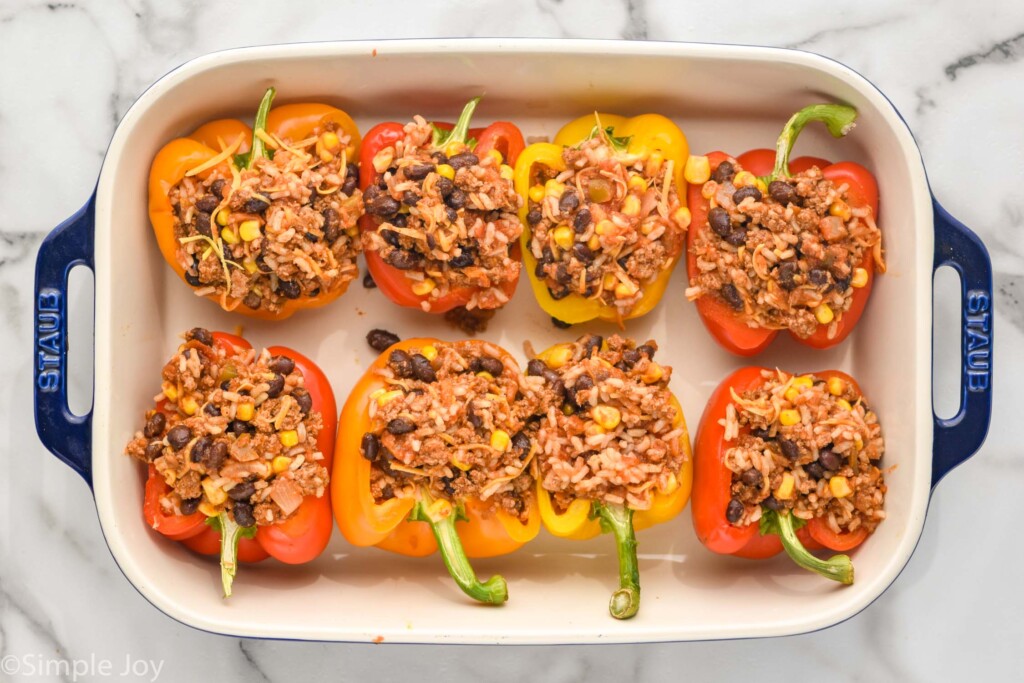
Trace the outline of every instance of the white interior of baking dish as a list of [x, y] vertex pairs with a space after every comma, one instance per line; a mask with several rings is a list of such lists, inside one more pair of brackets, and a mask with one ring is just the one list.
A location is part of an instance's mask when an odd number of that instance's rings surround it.
[[[752, 48], [679, 44], [513, 40], [315, 44], [225, 52], [198, 59], [164, 78], [142, 96], [117, 129], [99, 182], [96, 230], [96, 368], [93, 461], [95, 495], [102, 527], [116, 561], [140, 592], [168, 615], [199, 628], [238, 635], [309, 639], [441, 642], [608, 642], [701, 639], [778, 635], [823, 628], [858, 612], [890, 585], [910, 557], [924, 523], [931, 468], [930, 348], [932, 215], [923, 167], [911, 135], [887, 100], [863, 79], [835, 62], [804, 53]], [[406, 121], [414, 113], [451, 119], [469, 97], [484, 93], [476, 124], [500, 118], [517, 122], [526, 136], [550, 136], [568, 119], [599, 109], [631, 114], [656, 111], [676, 119], [696, 152], [772, 146], [783, 122], [802, 105], [825, 100], [844, 100], [861, 110], [853, 135], [836, 142], [818, 125], [805, 130], [797, 152], [862, 162], [876, 173], [881, 187], [881, 218], [889, 264], [854, 335], [837, 349], [815, 352], [781, 337], [757, 362], [799, 371], [839, 367], [857, 376], [882, 419], [890, 466], [887, 521], [854, 556], [857, 584], [844, 588], [798, 569], [783, 556], [762, 563], [718, 556], [704, 549], [694, 536], [688, 507], [677, 519], [638, 535], [644, 601], [638, 618], [618, 623], [607, 615], [607, 600], [617, 581], [614, 544], [607, 535], [582, 544], [542, 535], [515, 554], [474, 563], [481, 577], [499, 571], [509, 580], [510, 603], [498, 609], [471, 604], [448, 578], [439, 557], [409, 559], [372, 548], [352, 548], [338, 533], [323, 556], [309, 566], [285, 566], [271, 561], [241, 568], [232, 599], [220, 599], [217, 565], [148, 530], [141, 517], [142, 469], [121, 452], [159, 387], [158, 373], [183, 330], [196, 325], [229, 330], [240, 324], [255, 345], [290, 344], [315, 358], [329, 375], [340, 402], [374, 355], [363, 339], [369, 329], [382, 326], [403, 336], [456, 334], [428, 315], [396, 308], [377, 291], [356, 284], [334, 305], [278, 323], [261, 323], [221, 312], [212, 302], [196, 298], [162, 261], [148, 223], [146, 180], [150, 161], [163, 143], [214, 117], [251, 115], [265, 87], [277, 86], [280, 101], [326, 101], [350, 111], [364, 131], [380, 120]], [[652, 314], [628, 324], [630, 336], [660, 341], [659, 360], [674, 366], [673, 388], [682, 401], [691, 430], [695, 430], [707, 397], [721, 379], [743, 362], [717, 347], [682, 294], [686, 277], [681, 266], [665, 299]], [[538, 348], [588, 331], [615, 332], [610, 325], [590, 325], [567, 331], [554, 329], [524, 284], [483, 335], [523, 358], [522, 343], [528, 339]]]

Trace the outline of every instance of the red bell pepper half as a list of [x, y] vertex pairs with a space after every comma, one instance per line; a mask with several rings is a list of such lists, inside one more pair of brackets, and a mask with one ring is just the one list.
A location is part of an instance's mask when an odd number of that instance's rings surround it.
[[[170, 492], [170, 488], [151, 464], [145, 486], [144, 519], [148, 525], [168, 538], [181, 542], [195, 552], [208, 555], [220, 555], [224, 596], [229, 597], [238, 562], [256, 562], [271, 557], [288, 564], [302, 564], [317, 558], [328, 544], [333, 528], [332, 510], [328, 490], [321, 497], [307, 496], [293, 514], [281, 523], [267, 526], [240, 527], [225, 510], [215, 517], [207, 517], [198, 511], [188, 515], [165, 515], [160, 507], [160, 499]], [[268, 347], [270, 354], [291, 358], [304, 377], [304, 386], [312, 400], [312, 410], [322, 414], [323, 427], [318, 436], [317, 449], [324, 455], [323, 466], [330, 472], [334, 452], [337, 418], [336, 402], [330, 384], [322, 371], [312, 360], [288, 347]], [[252, 348], [244, 338], [221, 332], [213, 332], [214, 343], [232, 354]], [[166, 412], [173, 409], [162, 402], [158, 409]]]
[[[511, 122], [499, 121], [482, 128], [469, 128], [469, 123], [480, 97], [468, 102], [455, 125], [438, 121], [432, 124], [436, 130], [434, 144], [439, 149], [450, 143], [467, 143], [478, 156], [486, 155], [491, 149], [501, 153], [505, 164], [512, 166], [526, 145], [521, 131]], [[420, 309], [423, 301], [428, 300], [429, 296], [416, 294], [412, 289], [413, 282], [406, 277], [403, 271], [388, 264], [374, 251], [367, 249], [364, 253], [370, 274], [383, 294], [400, 306]], [[373, 160], [382, 149], [393, 146], [405, 136], [403, 123], [385, 122], [372, 127], [364, 137], [360, 153], [360, 188], [364, 191], [379, 180], [382, 174], [376, 172]], [[431, 300], [430, 313], [441, 314], [467, 304], [478, 290], [470, 287], [452, 288], [444, 297]], [[360, 230], [365, 233], [377, 230], [379, 219], [367, 213], [360, 218]], [[511, 298], [518, 280], [505, 284], [503, 292]], [[519, 244], [517, 240], [510, 248], [513, 259], [519, 260]]]
[[[802, 157], [789, 161], [790, 152], [802, 128], [811, 121], [822, 121], [834, 137], [844, 137], [852, 127], [857, 114], [855, 109], [846, 105], [820, 104], [804, 108], [789, 119], [778, 140], [776, 150], [756, 149], [734, 157], [720, 151], [711, 152], [708, 157], [712, 174], [723, 161], [738, 162], [743, 169], [761, 178], [767, 186], [774, 179], [784, 179], [818, 165], [826, 179], [848, 186], [847, 203], [852, 207], [870, 207], [874, 215], [878, 216], [878, 187], [874, 176], [864, 166], [851, 162], [832, 163], [817, 157]], [[753, 356], [765, 349], [778, 334], [778, 330], [750, 327], [726, 302], [708, 293], [696, 300], [697, 309], [705, 325], [719, 344], [731, 352], [743, 356]], [[871, 252], [866, 252], [858, 267], [864, 268], [868, 275], [867, 285], [854, 290], [851, 307], [838, 321], [835, 336], [828, 338], [828, 325], [820, 325], [812, 335], [806, 338], [792, 335], [798, 342], [814, 348], [827, 348], [842, 342], [852, 331], [862, 314], [873, 284], [875, 265]], [[688, 201], [692, 214], [691, 228], [688, 233], [687, 268], [691, 277], [698, 272], [694, 247], [698, 237], [710, 228], [708, 221], [709, 202], [702, 194], [702, 184], [689, 184]]]
[[[852, 532], [834, 533], [823, 518], [815, 518], [805, 523], [790, 513], [779, 513], [763, 507], [760, 525], [735, 526], [726, 519], [726, 511], [732, 495], [733, 472], [725, 465], [725, 455], [730, 446], [725, 439], [725, 428], [719, 421], [725, 419], [727, 406], [732, 402], [732, 392], [739, 394], [756, 389], [764, 383], [763, 367], [747, 366], [736, 371], [720, 384], [710, 398], [700, 423], [694, 447], [694, 483], [692, 497], [693, 522], [699, 540], [713, 552], [751, 559], [762, 559], [774, 556], [783, 550], [800, 566], [845, 584], [852, 584], [854, 572], [850, 557], [839, 554], [823, 561], [808, 551], [826, 548], [841, 552], [855, 548], [867, 538], [868, 532], [862, 527]], [[838, 370], [810, 373], [822, 379], [837, 377], [849, 383], [860, 393], [860, 389], [853, 378]]]

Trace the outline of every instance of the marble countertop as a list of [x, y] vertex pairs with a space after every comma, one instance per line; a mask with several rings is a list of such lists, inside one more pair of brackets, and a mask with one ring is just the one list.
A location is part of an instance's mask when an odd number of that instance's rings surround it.
[[[4, 430], [0, 463], [0, 663], [13, 656], [22, 664], [110, 660], [112, 677], [134, 666], [126, 680], [312, 680], [321, 678], [406, 680], [418, 670], [449, 681], [504, 678], [652, 680], [683, 676], [691, 680], [791, 680], [794, 670], [812, 680], [1007, 680], [1024, 678], [1024, 599], [1018, 575], [1024, 555], [1011, 514], [1012, 490], [1024, 491], [1024, 465], [1017, 436], [1009, 429], [1011, 384], [1022, 379], [1024, 331], [1024, 249], [1012, 238], [1024, 221], [1024, 194], [1017, 185], [1024, 162], [1024, 4], [999, 0], [916, 0], [904, 4], [873, 0], [837, 7], [806, 0], [773, 5], [703, 4], [698, 12], [672, 0], [623, 0], [598, 4], [587, 0], [484, 0], [360, 2], [197, 2], [5, 0], [0, 6], [0, 288], [1, 327], [0, 416]], [[905, 116], [921, 147], [933, 190], [950, 212], [977, 231], [990, 248], [995, 272], [998, 382], [993, 429], [982, 451], [937, 487], [920, 547], [894, 586], [860, 615], [823, 632], [781, 639], [660, 645], [516, 648], [341, 645], [242, 640], [201, 633], [177, 624], [149, 605], [122, 577], [104, 545], [89, 490], [75, 474], [47, 454], [34, 435], [30, 400], [31, 279], [36, 251], [44, 234], [79, 207], [94, 185], [107, 143], [120, 117], [144, 88], [172, 68], [198, 55], [229, 47], [283, 42], [378, 37], [458, 36], [586, 37], [675, 40], [786, 46], [817, 52], [844, 62], [878, 85]], [[31, 676], [0, 672], [0, 680], [73, 680], [72, 672]], [[949, 300], [939, 302], [938, 317], [955, 321]], [[82, 681], [103, 677], [94, 667]]]

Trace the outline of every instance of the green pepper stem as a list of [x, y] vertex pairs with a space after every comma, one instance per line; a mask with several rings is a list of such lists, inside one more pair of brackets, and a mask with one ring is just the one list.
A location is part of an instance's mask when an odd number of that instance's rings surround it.
[[238, 544], [243, 534], [244, 528], [237, 524], [227, 511], [222, 511], [218, 516], [221, 535], [221, 549], [220, 556], [221, 574], [224, 597], [229, 598], [232, 593], [232, 583], [237, 571], [238, 562], [237, 557]]
[[786, 124], [777, 142], [776, 161], [769, 181], [789, 177], [788, 165], [790, 154], [797, 138], [805, 125], [813, 121], [822, 121], [832, 136], [838, 138], [845, 136], [853, 127], [858, 111], [851, 106], [835, 104], [817, 104], [805, 107], [792, 116]]
[[594, 506], [603, 530], [615, 534], [619, 566], [620, 588], [612, 594], [609, 604], [610, 614], [617, 619], [627, 619], [636, 615], [640, 605], [640, 588], [636, 538], [633, 523], [633, 510], [623, 505], [617, 504], [595, 503]]
[[448, 143], [455, 142], [465, 143], [467, 139], [471, 119], [478, 104], [482, 97], [477, 97], [472, 99], [466, 104], [453, 128], [449, 131], [443, 132], [435, 129], [435, 137], [433, 142], [435, 147], [442, 147]]
[[448, 572], [462, 590], [470, 597], [485, 604], [500, 605], [507, 601], [508, 593], [506, 581], [502, 576], [496, 575], [481, 583], [476, 576], [463, 547], [455, 527], [455, 511], [449, 509], [447, 515], [433, 515], [429, 511], [434, 502], [425, 492], [412, 510], [409, 520], [425, 522], [430, 525]]
[[845, 585], [851, 585], [854, 581], [854, 570], [850, 557], [844, 554], [835, 555], [827, 560], [823, 560], [810, 553], [802, 544], [796, 534], [792, 514], [781, 514], [775, 513], [777, 520], [778, 533], [785, 551], [796, 564], [829, 579], [837, 581]]
[[257, 131], [266, 129], [267, 118], [274, 98], [276, 94], [276, 89], [272, 87], [267, 90], [262, 99], [259, 106], [254, 120], [253, 131], [253, 139], [250, 153], [246, 164], [246, 168], [251, 168], [256, 159], [266, 157], [267, 153], [265, 145], [262, 139], [257, 135]]

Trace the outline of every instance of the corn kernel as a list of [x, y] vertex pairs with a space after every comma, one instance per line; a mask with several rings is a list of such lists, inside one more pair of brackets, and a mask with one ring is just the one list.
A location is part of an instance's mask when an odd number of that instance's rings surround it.
[[838, 377], [830, 377], [827, 383], [829, 393], [835, 396], [839, 396], [843, 394], [845, 390], [845, 382]]
[[221, 209], [216, 215], [215, 221], [219, 226], [223, 227], [227, 225], [230, 217], [230, 212], [226, 209]]
[[804, 376], [796, 377], [790, 382], [790, 386], [786, 391], [784, 395], [788, 401], [793, 402], [799, 395], [801, 389], [813, 387], [813, 380], [810, 376]]
[[529, 199], [535, 203], [539, 203], [543, 200], [544, 196], [544, 187], [541, 185], [533, 185], [529, 190]]
[[593, 235], [588, 239], [587, 244], [588, 248], [592, 251], [597, 251], [600, 247], [600, 240], [597, 235]]
[[179, 406], [184, 413], [188, 415], [194, 415], [198, 410], [198, 405], [194, 398], [187, 396], [180, 401]]
[[514, 169], [510, 166], [505, 164], [501, 164], [499, 168], [499, 173], [501, 178], [509, 181], [513, 180], [514, 176]]
[[503, 156], [499, 150], [495, 149], [491, 149], [487, 152], [487, 156], [493, 159], [496, 164], [502, 164], [503, 160]]
[[841, 200], [837, 200], [830, 205], [829, 210], [830, 215], [838, 217], [844, 221], [849, 221], [852, 216], [852, 211], [849, 205], [845, 202]]
[[850, 403], [846, 400], [840, 397], [837, 401], [837, 405], [843, 410], [848, 411], [852, 411], [852, 407]]
[[636, 194], [629, 194], [623, 202], [621, 213], [627, 216], [634, 217], [639, 215], [641, 208], [641, 200]]
[[629, 298], [635, 295], [637, 291], [637, 287], [631, 283], [621, 282], [621, 281], [617, 283], [614, 290], [616, 298], [624, 299]]
[[455, 176], [455, 169], [448, 164], [442, 164], [437, 166], [436, 172], [443, 177], [453, 180]]
[[691, 184], [702, 184], [709, 180], [711, 173], [709, 160], [707, 156], [689, 156], [684, 167], [684, 177], [687, 182]]
[[332, 151], [339, 147], [340, 141], [336, 133], [332, 131], [327, 131], [321, 135], [321, 142], [325, 148]]
[[476, 376], [484, 379], [493, 380], [494, 376], [490, 373], [486, 371], [481, 371], [476, 373]]
[[427, 345], [420, 349], [419, 353], [426, 358], [431, 361], [437, 357], [438, 353], [437, 349], [432, 345]]
[[816, 318], [820, 324], [825, 325], [831, 323], [834, 318], [834, 313], [827, 303], [821, 303], [813, 310]]
[[221, 237], [223, 241], [231, 245], [239, 244], [238, 234], [232, 228], [228, 227], [221, 230]]
[[[599, 424], [595, 422], [590, 422], [585, 425], [584, 434], [589, 437], [606, 433], [606, 430]], [[571, 415], [573, 411], [567, 405], [563, 408], [568, 408], [570, 409], [562, 411], [567, 415]]]
[[462, 153], [468, 148], [465, 143], [458, 141], [452, 141], [445, 145], [444, 150], [445, 155], [449, 157]]
[[199, 504], [198, 509], [201, 513], [207, 517], [215, 517], [219, 515], [221, 511], [219, 507], [211, 504], [205, 501], [203, 501]]
[[292, 462], [292, 458], [283, 455], [279, 455], [274, 457], [271, 463], [272, 471], [276, 474], [280, 474], [288, 470]]
[[795, 480], [792, 474], [788, 472], [783, 474], [780, 484], [774, 493], [774, 498], [781, 500], [788, 500], [792, 498], [795, 490]]
[[259, 237], [261, 233], [260, 230], [260, 223], [256, 220], [246, 220], [241, 223], [239, 227], [239, 234], [244, 241], [249, 242]]
[[436, 283], [430, 278], [425, 278], [424, 280], [414, 283], [411, 288], [414, 293], [419, 296], [424, 296], [433, 291], [436, 287]]
[[462, 471], [467, 471], [471, 469], [471, 465], [459, 459], [457, 455], [454, 454], [450, 456], [450, 464]]
[[710, 200], [714, 197], [717, 190], [717, 183], [713, 184], [709, 184], [705, 183], [701, 188], [701, 194], [704, 199]]
[[[854, 443], [856, 451], [862, 450], [864, 446], [863, 438], [860, 433], [854, 433]], [[854, 460], [851, 453], [851, 467], [855, 467]]]
[[780, 412], [779, 417], [780, 423], [785, 426], [792, 426], [801, 422], [801, 417], [799, 411], [792, 409], [785, 409]]
[[545, 184], [545, 194], [549, 196], [561, 197], [565, 190], [565, 185], [562, 183], [554, 179], [550, 179]]
[[664, 156], [661, 152], [656, 150], [651, 153], [647, 160], [646, 169], [649, 174], [654, 174], [659, 171], [664, 160]]
[[298, 435], [296, 430], [287, 430], [279, 433], [279, 438], [283, 446], [290, 448], [298, 444]]
[[162, 391], [164, 395], [169, 401], [174, 402], [178, 399], [178, 392], [176, 387], [171, 384], [167, 383], [162, 386]]
[[733, 181], [734, 186], [738, 188], [749, 186], [756, 186], [757, 177], [748, 171], [740, 171], [734, 176]]
[[316, 150], [319, 157], [322, 162], [327, 163], [331, 162], [335, 158], [334, 154], [323, 146], [322, 142], [318, 142], [316, 146]]
[[663, 378], [665, 373], [664, 369], [661, 365], [652, 362], [645, 371], [642, 376], [642, 379], [645, 383], [650, 384], [657, 382]]
[[613, 406], [603, 405], [597, 405], [591, 411], [591, 416], [593, 420], [605, 430], [613, 430], [621, 423], [621, 414], [620, 410]]
[[603, 285], [604, 289], [611, 289], [615, 287], [618, 281], [614, 274], [608, 273], [603, 278]]
[[798, 398], [799, 392], [797, 388], [791, 386], [785, 391], [784, 396], [786, 400], [792, 403]]
[[258, 268], [256, 263], [253, 259], [247, 258], [243, 260], [242, 264], [244, 268], [249, 274], [253, 274], [257, 272]]
[[642, 194], [647, 191], [648, 185], [647, 181], [641, 175], [634, 175], [629, 178], [628, 184], [629, 188], [637, 191]]
[[567, 250], [572, 248], [574, 240], [574, 231], [568, 226], [563, 225], [556, 228], [553, 232], [553, 237], [555, 244], [563, 250]]
[[447, 518], [453, 513], [453, 508], [450, 502], [444, 499], [437, 499], [427, 508], [427, 516], [436, 522]]
[[684, 229], [688, 228], [692, 220], [691, 210], [687, 207], [680, 207], [673, 213], [672, 217], [680, 227]]
[[867, 285], [868, 279], [868, 273], [866, 269], [862, 268], [856, 268], [850, 282], [851, 286], [855, 288], [862, 288]]
[[572, 348], [566, 345], [558, 345], [541, 354], [539, 357], [549, 368], [556, 369], [563, 367], [571, 358], [573, 353]]
[[211, 505], [220, 505], [225, 502], [227, 498], [227, 493], [221, 487], [217, 486], [212, 478], [206, 477], [201, 482], [206, 498]]
[[812, 387], [814, 382], [813, 378], [808, 375], [804, 375], [796, 377], [792, 380], [792, 385], [797, 387], [808, 388]]
[[764, 195], [768, 193], [768, 188], [766, 183], [759, 177], [755, 177], [754, 186]]
[[595, 231], [597, 235], [604, 235], [609, 234], [615, 230], [615, 224], [609, 220], [606, 219], [599, 221], [595, 227]]
[[384, 391], [376, 397], [377, 402], [379, 406], [383, 406], [391, 401], [404, 395], [404, 392], [400, 390]]
[[850, 496], [853, 492], [849, 484], [848, 478], [844, 476], [838, 475], [830, 478], [829, 481], [829, 487], [833, 495], [837, 498], [844, 498]]
[[239, 403], [236, 412], [236, 419], [243, 421], [249, 421], [253, 418], [254, 412], [254, 405], [250, 402]]
[[490, 441], [491, 447], [499, 451], [506, 451], [509, 447], [511, 442], [509, 434], [502, 430], [496, 430], [491, 434]]

